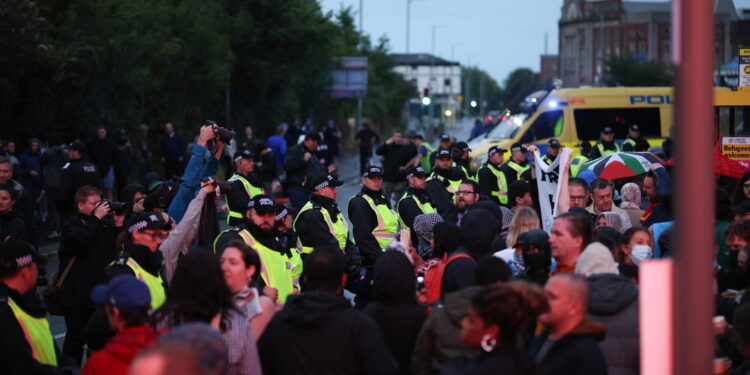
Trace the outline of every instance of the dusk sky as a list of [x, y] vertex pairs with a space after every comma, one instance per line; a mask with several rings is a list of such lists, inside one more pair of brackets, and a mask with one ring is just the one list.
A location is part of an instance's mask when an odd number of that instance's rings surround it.
[[[502, 85], [509, 72], [519, 67], [527, 67], [539, 71], [539, 55], [544, 53], [545, 32], [548, 34], [548, 54], [556, 54], [558, 49], [557, 26], [563, 0], [524, 0], [520, 1], [498, 0], [412, 0], [411, 11], [411, 26], [410, 53], [431, 53], [431, 37], [433, 25], [437, 25], [435, 51], [438, 56], [448, 59], [453, 59], [464, 65], [475, 65], [485, 70]], [[406, 50], [406, 0], [363, 0], [363, 29], [374, 41], [385, 34], [390, 40], [391, 52], [402, 53]], [[351, 6], [355, 13], [355, 21], [358, 22], [359, 0], [319, 0], [324, 11], [336, 11], [342, 7]], [[750, 8], [750, 0], [734, 0], [737, 9]]]

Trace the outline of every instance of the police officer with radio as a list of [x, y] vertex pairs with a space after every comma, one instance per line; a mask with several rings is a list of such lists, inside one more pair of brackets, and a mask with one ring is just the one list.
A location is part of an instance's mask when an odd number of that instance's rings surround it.
[[601, 130], [600, 137], [599, 141], [593, 146], [592, 151], [590, 155], [590, 159], [594, 159], [611, 154], [615, 152], [619, 152], [621, 151], [618, 145], [615, 143], [614, 138], [615, 134], [613, 129], [608, 125]]
[[57, 195], [58, 199], [58, 209], [65, 215], [69, 215], [75, 212], [75, 207], [70, 203], [74, 202], [74, 196], [77, 190], [82, 186], [87, 185], [99, 188], [100, 184], [99, 172], [95, 164], [89, 162], [87, 158], [88, 148], [82, 141], [74, 141], [68, 147], [68, 152], [69, 162], [64, 165], [62, 169], [60, 184]]
[[236, 173], [227, 180], [231, 183], [231, 188], [226, 194], [226, 201], [228, 209], [227, 223], [231, 226], [238, 226], [243, 220], [245, 211], [249, 202], [253, 197], [264, 193], [262, 187], [262, 182], [258, 176], [253, 173], [254, 169], [254, 154], [249, 150], [242, 150], [235, 155], [234, 160]]
[[511, 147], [511, 159], [503, 165], [500, 169], [506, 176], [506, 182], [508, 186], [514, 182], [521, 179], [530, 180], [531, 178], [531, 167], [528, 162], [526, 156], [527, 149], [520, 143], [514, 143]]
[[361, 180], [363, 186], [360, 192], [350, 199], [348, 203], [348, 215], [352, 223], [354, 242], [359, 248], [362, 255], [363, 266], [372, 267], [377, 259], [385, 250], [390, 242], [395, 239], [398, 232], [398, 216], [391, 211], [390, 203], [383, 194], [381, 189], [383, 181], [383, 170], [376, 166], [369, 166]]
[[298, 250], [303, 254], [310, 254], [313, 249], [322, 245], [330, 245], [345, 250], [352, 244], [348, 237], [349, 227], [335, 200], [338, 193], [337, 187], [343, 184], [336, 176], [328, 174], [319, 176], [311, 181], [313, 191], [308, 202], [302, 207], [293, 224], [294, 231], [298, 233]]
[[508, 205], [508, 186], [506, 174], [501, 170], [503, 163], [505, 149], [498, 146], [493, 146], [488, 151], [487, 162], [477, 171], [477, 178], [479, 186], [479, 195], [484, 199], [492, 201], [499, 205]]

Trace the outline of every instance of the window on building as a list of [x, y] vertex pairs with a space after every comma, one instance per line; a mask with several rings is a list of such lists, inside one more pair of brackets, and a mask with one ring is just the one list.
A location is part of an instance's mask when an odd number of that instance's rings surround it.
[[559, 137], [562, 133], [564, 116], [562, 110], [546, 111], [538, 116], [532, 125], [525, 132], [521, 139], [521, 143], [530, 143], [541, 140], [555, 137]]
[[671, 27], [667, 26], [663, 28], [664, 32], [664, 36], [669, 37], [670, 35], [670, 28]]
[[446, 78], [445, 80], [444, 78], [444, 86], [446, 86], [450, 87], [451, 85], [451, 80], [450, 78]]
[[644, 54], [647, 52], [646, 49], [646, 42], [642, 40], [638, 42], [638, 54]]
[[608, 126], [612, 127], [615, 132], [615, 139], [624, 139], [627, 135], [628, 127], [633, 124], [639, 125], [641, 129], [641, 135], [645, 137], [657, 137], [661, 136], [661, 129], [659, 108], [607, 108], [603, 109], [578, 109], [574, 110], [575, 125], [579, 140], [598, 140], [600, 131], [603, 127]]
[[665, 60], [669, 58], [671, 53], [671, 43], [669, 40], [665, 40], [664, 42], [663, 40], [663, 55], [665, 59]]

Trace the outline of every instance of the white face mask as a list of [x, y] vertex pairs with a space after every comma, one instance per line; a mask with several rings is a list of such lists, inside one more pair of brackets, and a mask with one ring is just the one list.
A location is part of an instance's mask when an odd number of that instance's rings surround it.
[[629, 257], [635, 265], [639, 265], [643, 262], [651, 258], [653, 254], [650, 246], [646, 245], [635, 245], [631, 247], [631, 253]]

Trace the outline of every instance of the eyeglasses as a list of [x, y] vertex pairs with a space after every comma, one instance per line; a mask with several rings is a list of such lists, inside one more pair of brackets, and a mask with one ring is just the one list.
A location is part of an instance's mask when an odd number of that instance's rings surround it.
[[570, 200], [573, 201], [582, 201], [586, 200], [586, 197], [584, 196], [570, 196]]
[[459, 190], [455, 193], [458, 195], [469, 195], [476, 194], [476, 193], [472, 191], [463, 190]]

